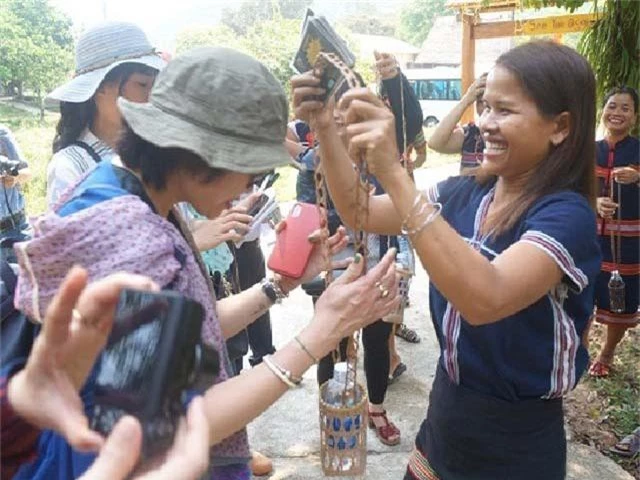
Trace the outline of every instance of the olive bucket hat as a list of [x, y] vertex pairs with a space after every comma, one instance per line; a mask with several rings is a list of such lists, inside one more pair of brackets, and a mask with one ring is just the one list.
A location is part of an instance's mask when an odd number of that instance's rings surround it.
[[166, 63], [155, 50], [149, 42], [144, 32], [136, 25], [129, 22], [111, 21], [99, 24], [83, 33], [78, 40], [76, 46], [75, 59], [76, 65], [74, 77], [48, 94], [46, 98], [47, 104], [54, 105], [61, 101], [76, 103], [81, 103], [92, 97], [108, 73], [120, 64], [127, 63], [138, 63], [159, 70], [165, 67]]
[[152, 144], [164, 148], [173, 147], [182, 148], [198, 155], [211, 167], [242, 173], [258, 174], [289, 163], [289, 156], [284, 146], [288, 111], [286, 95], [278, 80], [256, 59], [228, 48], [201, 47], [174, 58], [157, 77], [148, 103], [133, 103], [121, 97], [117, 101], [124, 119], [135, 133]]

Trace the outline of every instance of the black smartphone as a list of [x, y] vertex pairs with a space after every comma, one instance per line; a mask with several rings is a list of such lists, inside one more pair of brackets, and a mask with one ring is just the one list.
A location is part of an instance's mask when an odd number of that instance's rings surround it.
[[254, 216], [258, 214], [262, 208], [263, 207], [265, 206], [269, 199], [268, 195], [264, 194], [262, 194], [254, 203], [251, 207], [247, 212], [247, 215]]
[[[148, 459], [168, 449], [172, 444], [179, 420], [183, 413], [188, 390], [195, 385], [203, 356], [201, 341], [201, 330], [204, 317], [204, 309], [199, 303], [174, 292], [147, 292], [124, 289], [121, 294], [112, 331], [100, 360], [100, 364], [95, 382], [94, 407], [91, 423], [92, 428], [107, 436], [121, 417], [127, 414], [135, 416], [142, 425], [143, 435], [142, 460]], [[220, 365], [215, 354], [215, 361], [207, 367], [217, 372]], [[211, 348], [207, 347], [207, 357], [211, 362]]]

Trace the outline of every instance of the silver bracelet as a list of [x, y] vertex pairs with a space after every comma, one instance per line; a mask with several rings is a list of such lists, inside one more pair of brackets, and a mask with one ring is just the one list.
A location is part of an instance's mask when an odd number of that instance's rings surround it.
[[442, 204], [438, 202], [439, 203], [431, 203], [427, 202], [426, 204], [432, 206], [434, 209], [427, 217], [424, 222], [417, 227], [413, 229], [411, 229], [404, 223], [401, 228], [401, 233], [404, 235], [413, 236], [421, 232], [430, 224], [441, 214], [442, 208]]

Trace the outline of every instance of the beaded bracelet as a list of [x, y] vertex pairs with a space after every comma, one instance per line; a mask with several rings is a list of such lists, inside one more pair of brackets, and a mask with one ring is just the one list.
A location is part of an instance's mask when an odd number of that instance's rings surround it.
[[302, 379], [301, 377], [294, 377], [291, 372], [278, 365], [271, 359], [271, 355], [263, 356], [263, 363], [270, 369], [272, 373], [291, 389], [293, 389], [300, 386]]

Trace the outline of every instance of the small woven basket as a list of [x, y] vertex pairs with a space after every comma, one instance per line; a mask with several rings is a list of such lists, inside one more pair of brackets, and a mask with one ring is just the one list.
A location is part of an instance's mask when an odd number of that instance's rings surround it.
[[321, 438], [321, 460], [323, 473], [327, 476], [355, 476], [364, 475], [366, 468], [367, 446], [367, 430], [368, 422], [366, 405], [368, 400], [366, 390], [359, 384], [355, 387], [359, 393], [360, 401], [352, 406], [337, 406], [328, 404], [323, 400], [328, 383], [324, 383], [320, 388], [319, 415]]
[[399, 286], [399, 296], [401, 297], [401, 301], [396, 311], [392, 312], [383, 318], [383, 321], [388, 323], [399, 324], [403, 323], [405, 306], [408, 298], [411, 279], [413, 275], [411, 271], [403, 268], [396, 268], [396, 272], [400, 275]]

